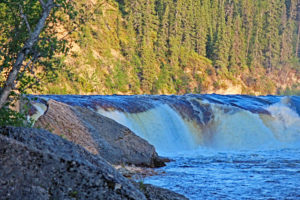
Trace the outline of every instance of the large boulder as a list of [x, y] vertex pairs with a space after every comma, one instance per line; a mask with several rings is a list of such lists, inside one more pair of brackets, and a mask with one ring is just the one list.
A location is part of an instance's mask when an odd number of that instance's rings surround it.
[[83, 148], [49, 132], [44, 130], [24, 128], [11, 128], [0, 128], [0, 193], [1, 199], [12, 199], [16, 200], [20, 199], [24, 200], [31, 199], [39, 200], [56, 199], [135, 199], [147, 199], [139, 190], [134, 187], [130, 181], [121, 175], [101, 157], [91, 154]]
[[84, 107], [71, 106], [51, 99], [47, 101], [47, 111], [35, 122], [35, 127], [40, 127], [46, 129], [71, 141], [83, 147], [91, 153], [100, 155], [105, 159], [112, 164], [133, 164], [138, 166], [153, 167], [159, 167], [164, 166], [164, 160], [157, 155], [154, 147], [146, 141], [133, 133], [133, 132], [126, 127], [112, 120]]

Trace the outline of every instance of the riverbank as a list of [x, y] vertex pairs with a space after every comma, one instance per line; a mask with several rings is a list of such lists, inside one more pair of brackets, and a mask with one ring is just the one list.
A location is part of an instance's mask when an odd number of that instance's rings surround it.
[[[121, 199], [135, 199], [139, 200], [146, 199], [187, 199], [183, 196], [157, 187], [150, 189], [154, 186], [135, 183], [124, 177], [104, 159], [101, 156], [92, 154], [80, 146], [75, 144], [47, 131], [42, 129], [6, 127], [7, 128], [0, 128], [0, 183], [1, 187], [0, 194], [1, 198], [6, 199], [39, 199], [43, 200], [48, 199]], [[165, 195], [166, 191], [168, 195]]]
[[1, 187], [0, 196], [6, 199], [120, 199], [179, 199], [187, 199], [183, 196], [171, 191], [139, 182], [134, 182], [140, 178], [156, 174], [153, 168], [164, 166], [168, 159], [158, 156], [154, 147], [145, 140], [136, 135], [126, 127], [89, 109], [81, 107], [72, 106], [52, 100], [40, 100], [40, 110], [30, 104], [28, 114], [35, 118], [35, 128], [24, 128], [6, 127], [0, 128], [0, 183]]

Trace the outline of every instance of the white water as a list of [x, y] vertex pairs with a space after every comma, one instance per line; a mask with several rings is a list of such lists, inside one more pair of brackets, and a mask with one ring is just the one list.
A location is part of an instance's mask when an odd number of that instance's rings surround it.
[[293, 110], [286, 106], [286, 105], [282, 103], [279, 103], [272, 105], [267, 109], [270, 111], [272, 118], [268, 121], [266, 123], [278, 141], [285, 144], [293, 144], [298, 145], [300, 141], [300, 118], [298, 114]]
[[46, 112], [47, 108], [47, 106], [41, 103], [32, 103], [32, 104], [36, 110], [36, 113], [29, 117], [28, 115], [28, 122], [30, 117], [32, 121], [33, 119], [33, 122], [37, 121], [39, 117], [41, 117]]
[[215, 149], [222, 150], [237, 150], [248, 149], [267, 148], [271, 147], [275, 145], [276, 141], [271, 131], [263, 122], [258, 114], [254, 114], [248, 111], [244, 110], [240, 110], [232, 114], [223, 112], [219, 109], [214, 107], [215, 118], [213, 127], [214, 127], [212, 140], [210, 146]]
[[197, 136], [197, 132], [202, 130], [197, 129], [188, 123], [183, 120], [178, 113], [177, 113], [167, 105], [160, 105], [155, 108], [141, 113], [125, 113], [118, 111], [106, 111], [102, 109], [98, 109], [98, 113], [114, 120], [130, 129], [139, 136], [145, 139], [149, 142], [156, 147], [156, 149], [159, 153], [180, 152], [197, 148], [201, 139]]
[[251, 113], [250, 111], [245, 110], [226, 105], [214, 104], [210, 103], [214, 118], [204, 126], [199, 126], [195, 121], [183, 119], [176, 111], [165, 104], [161, 104], [147, 111], [139, 113], [126, 113], [118, 111], [107, 111], [101, 108], [98, 109], [98, 113], [112, 119], [129, 128], [138, 135], [146, 140], [154, 146], [160, 154], [167, 155], [200, 148], [210, 148], [218, 150], [241, 150], [254, 149], [258, 150], [284, 148], [300, 144], [300, 117], [296, 112], [284, 104], [280, 102], [266, 108], [272, 115]]

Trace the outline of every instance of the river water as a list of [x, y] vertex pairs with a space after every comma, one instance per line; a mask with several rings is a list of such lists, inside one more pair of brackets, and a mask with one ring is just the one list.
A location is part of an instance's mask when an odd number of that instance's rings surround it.
[[126, 126], [138, 135], [154, 145], [159, 154], [174, 159], [165, 167], [158, 169], [159, 175], [145, 178], [142, 181], [173, 190], [193, 199], [300, 199], [300, 97], [294, 96], [267, 96], [219, 95], [213, 95], [155, 96], [148, 95], [136, 96], [43, 96], [41, 98], [51, 98], [68, 104], [87, 107]]
[[175, 161], [170, 163], [165, 167], [161, 169], [160, 175], [146, 178], [144, 182], [153, 184], [162, 187], [167, 188], [182, 194], [191, 199], [283, 199], [300, 199], [300, 153], [299, 149], [285, 149], [257, 151], [226, 151], [220, 152], [209, 150], [199, 149], [198, 151], [188, 152], [171, 156]]

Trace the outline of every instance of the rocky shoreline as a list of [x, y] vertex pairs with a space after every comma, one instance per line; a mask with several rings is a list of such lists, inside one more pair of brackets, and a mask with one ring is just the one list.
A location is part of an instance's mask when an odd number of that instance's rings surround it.
[[143, 172], [136, 171], [130, 172], [130, 166], [145, 167], [163, 167], [165, 159], [158, 156], [153, 146], [125, 127], [88, 109], [67, 105], [50, 99], [47, 103], [47, 111], [35, 122], [35, 128], [24, 128], [6, 127], [0, 128], [0, 196], [4, 199], [139, 199], [188, 199], [183, 196], [174, 192], [147, 184], [139, 183], [124, 177], [127, 172], [130, 176], [135, 173], [147, 173], [147, 169]]

